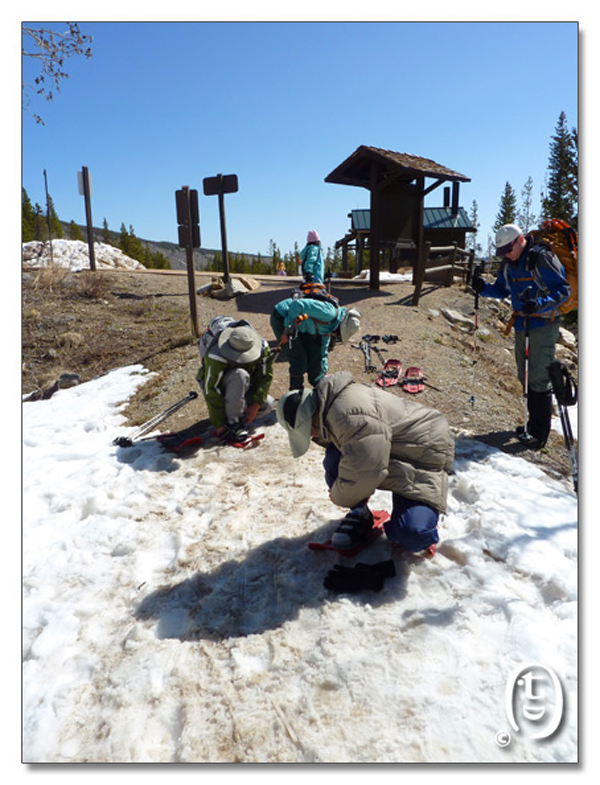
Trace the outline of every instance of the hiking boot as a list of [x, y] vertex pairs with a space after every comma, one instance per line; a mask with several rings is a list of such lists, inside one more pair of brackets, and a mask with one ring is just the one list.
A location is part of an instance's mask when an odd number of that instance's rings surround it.
[[332, 535], [331, 543], [335, 548], [339, 548], [345, 550], [367, 543], [369, 539], [369, 535], [373, 527], [374, 520], [371, 511], [366, 507], [359, 507], [350, 510]]
[[540, 450], [545, 447], [546, 441], [538, 438], [527, 431], [523, 426], [519, 426], [516, 431], [519, 441], [525, 446], [533, 450]]
[[223, 435], [223, 439], [228, 442], [243, 442], [247, 440], [250, 435], [249, 433], [238, 420], [228, 420], [226, 423], [226, 427]]

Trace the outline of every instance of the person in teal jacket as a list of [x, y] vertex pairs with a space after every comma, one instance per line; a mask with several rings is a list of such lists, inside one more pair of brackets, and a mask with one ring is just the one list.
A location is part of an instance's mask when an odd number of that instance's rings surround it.
[[210, 421], [217, 434], [232, 441], [240, 441], [248, 436], [247, 428], [261, 411], [267, 411], [273, 402], [268, 392], [273, 379], [273, 366], [274, 356], [268, 344], [246, 320], [235, 321], [229, 317], [215, 317], [200, 341], [201, 366], [197, 375], [207, 406]]
[[330, 349], [332, 337], [345, 344], [360, 327], [360, 312], [353, 308], [347, 308], [319, 300], [302, 297], [285, 299], [276, 305], [271, 315], [270, 323], [279, 344], [283, 345], [282, 356], [289, 360], [290, 389], [303, 389], [305, 373], [311, 386], [315, 386], [328, 372], [328, 353]]
[[318, 233], [313, 229], [308, 232], [306, 244], [300, 253], [302, 275], [305, 282], [320, 283], [324, 282], [325, 269], [320, 237]]

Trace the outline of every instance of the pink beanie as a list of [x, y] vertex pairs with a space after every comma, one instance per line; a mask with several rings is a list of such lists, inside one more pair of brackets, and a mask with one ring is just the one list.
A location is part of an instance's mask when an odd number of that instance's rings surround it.
[[319, 243], [321, 242], [320, 237], [317, 231], [315, 230], [311, 230], [308, 232], [307, 239], [306, 243]]

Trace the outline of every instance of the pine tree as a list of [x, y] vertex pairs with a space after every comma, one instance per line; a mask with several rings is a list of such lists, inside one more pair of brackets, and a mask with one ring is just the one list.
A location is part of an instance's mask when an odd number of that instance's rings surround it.
[[48, 195], [48, 209], [50, 229], [53, 239], [59, 239], [64, 237], [62, 225], [56, 213], [53, 202], [52, 197]]
[[280, 249], [272, 239], [269, 242], [269, 255], [271, 258], [271, 271], [273, 274], [276, 272], [278, 265], [282, 258]]
[[569, 131], [565, 113], [561, 112], [550, 146], [550, 154], [548, 168], [548, 182], [546, 194], [542, 200], [542, 218], [558, 218], [564, 220], [568, 223], [573, 224], [578, 213], [578, 178], [577, 174], [578, 160], [578, 136], [575, 130]]
[[127, 255], [131, 258], [144, 264], [146, 259], [146, 250], [139, 238], [135, 234], [134, 228], [130, 224], [129, 231], [129, 250]]
[[105, 217], [103, 220], [102, 238], [102, 242], [106, 244], [111, 244], [110, 235], [107, 220]]
[[124, 223], [122, 223], [120, 229], [120, 235], [119, 246], [124, 254], [130, 256], [129, 250], [130, 248], [130, 240], [128, 232]]
[[69, 239], [74, 240], [81, 241], [85, 241], [79, 226], [72, 219], [68, 226], [68, 231]]
[[533, 181], [530, 175], [521, 192], [522, 201], [521, 208], [518, 214], [518, 223], [520, 227], [524, 232], [528, 232], [536, 222], [537, 219], [532, 210], [532, 205], [533, 201], [532, 197], [533, 187]]
[[507, 181], [501, 198], [499, 211], [496, 217], [496, 221], [493, 227], [495, 231], [503, 225], [516, 222], [517, 206], [517, 198], [514, 190], [508, 181]]
[[48, 228], [44, 213], [40, 205], [37, 202], [34, 207], [34, 236], [35, 240], [42, 241], [48, 240]]
[[25, 188], [22, 188], [22, 241], [23, 243], [32, 241], [36, 239], [36, 218], [34, 210]]
[[167, 259], [163, 253], [159, 251], [153, 251], [147, 246], [145, 246], [145, 259], [143, 263], [147, 268], [156, 269], [171, 269]]
[[469, 218], [471, 226], [474, 227], [475, 231], [467, 236], [466, 241], [466, 245], [468, 249], [472, 250], [476, 253], [481, 253], [481, 245], [477, 241], [477, 234], [481, 224], [478, 221], [478, 207], [477, 202], [473, 200], [470, 213], [469, 214]]

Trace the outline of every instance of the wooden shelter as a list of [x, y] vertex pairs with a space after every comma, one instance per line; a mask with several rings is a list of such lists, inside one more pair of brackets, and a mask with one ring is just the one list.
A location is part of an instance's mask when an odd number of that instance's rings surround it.
[[[425, 242], [424, 233], [424, 201], [426, 196], [444, 183], [451, 183], [452, 193], [450, 209], [452, 213], [459, 214], [459, 182], [470, 182], [470, 178], [428, 159], [374, 147], [360, 146], [351, 156], [344, 161], [325, 178], [325, 182], [330, 183], [363, 187], [370, 191], [370, 202], [368, 238], [370, 250], [370, 288], [379, 290], [380, 250], [393, 247], [412, 249], [416, 267], [424, 265]], [[427, 178], [434, 180], [426, 185]]]

